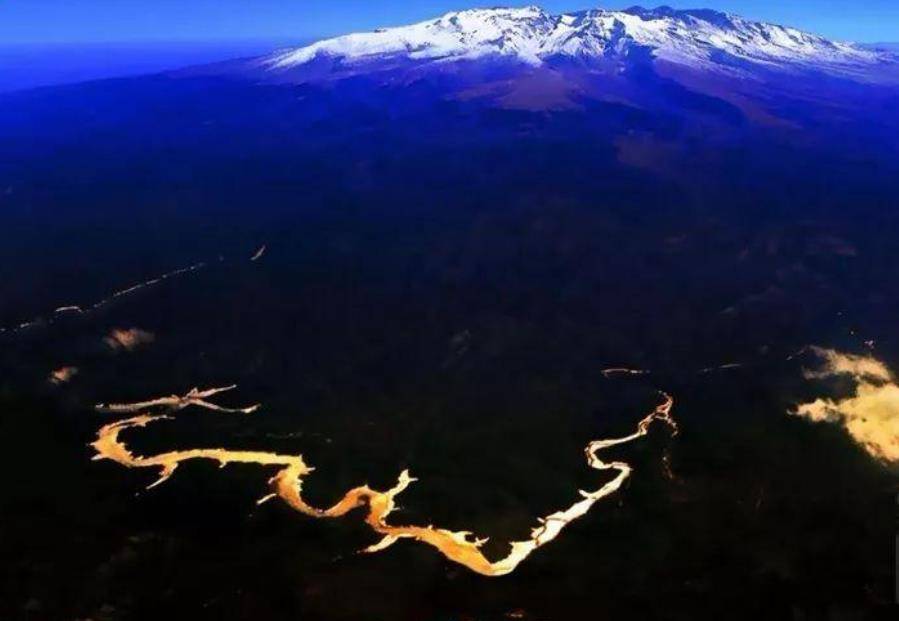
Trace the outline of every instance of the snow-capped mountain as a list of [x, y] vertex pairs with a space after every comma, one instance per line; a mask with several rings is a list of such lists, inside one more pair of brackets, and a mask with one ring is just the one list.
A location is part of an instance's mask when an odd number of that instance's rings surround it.
[[271, 70], [288, 70], [326, 57], [351, 65], [387, 59], [405, 59], [424, 62], [443, 62], [493, 56], [510, 58], [532, 65], [540, 65], [554, 58], [605, 59], [625, 59], [636, 53], [648, 51], [654, 58], [692, 67], [734, 72], [746, 64], [781, 69], [812, 69], [828, 73], [852, 75], [896, 60], [889, 52], [867, 49], [853, 44], [833, 41], [789, 27], [752, 21], [734, 15], [708, 10], [676, 10], [666, 7], [647, 9], [636, 7], [621, 11], [598, 9], [553, 16], [537, 6], [522, 8], [476, 9], [450, 13], [436, 19], [411, 25], [337, 37], [300, 48], [280, 52], [263, 60], [263, 64]]

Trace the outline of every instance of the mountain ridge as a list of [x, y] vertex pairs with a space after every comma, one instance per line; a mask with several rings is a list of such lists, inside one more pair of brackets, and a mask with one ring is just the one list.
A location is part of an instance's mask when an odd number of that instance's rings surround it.
[[739, 73], [743, 64], [779, 70], [815, 70], [825, 73], [858, 77], [882, 65], [896, 63], [896, 56], [886, 51], [827, 39], [795, 28], [749, 20], [733, 14], [706, 9], [677, 10], [666, 6], [649, 9], [636, 6], [616, 12], [600, 8], [554, 15], [537, 6], [519, 8], [470, 9], [448, 13], [440, 17], [413, 24], [339, 36], [264, 57], [259, 63], [270, 71], [290, 70], [324, 58], [350, 65], [389, 59], [402, 59], [426, 63], [440, 63], [494, 56], [538, 66], [554, 58], [595, 59], [625, 59], [637, 53], [648, 51], [653, 59], [726, 73]]

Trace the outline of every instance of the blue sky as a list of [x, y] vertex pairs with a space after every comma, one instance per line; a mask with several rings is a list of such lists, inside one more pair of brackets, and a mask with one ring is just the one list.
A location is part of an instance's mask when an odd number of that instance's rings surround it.
[[[241, 40], [239, 39], [301, 40], [423, 19], [451, 10], [474, 6], [519, 5], [535, 3], [467, 0], [3, 0], [0, 4], [0, 44], [39, 43]], [[899, 41], [899, 0], [664, 0], [643, 3], [652, 7], [662, 2], [679, 8], [702, 7], [732, 11], [748, 17], [792, 25], [832, 37], [860, 41]], [[619, 8], [636, 4], [636, 0], [546, 0], [539, 5], [554, 12], [599, 6]]]

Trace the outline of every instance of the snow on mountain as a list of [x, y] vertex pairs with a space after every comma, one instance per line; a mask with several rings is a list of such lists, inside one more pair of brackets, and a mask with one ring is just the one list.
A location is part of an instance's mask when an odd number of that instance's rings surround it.
[[372, 57], [399, 55], [414, 59], [471, 58], [492, 54], [515, 55], [526, 61], [537, 62], [547, 36], [555, 29], [555, 19], [535, 6], [521, 9], [498, 9], [470, 10], [447, 14], [437, 19], [407, 26], [379, 30], [369, 33], [356, 33], [322, 41], [309, 46], [286, 52], [271, 59], [275, 67], [288, 67], [305, 63], [320, 55], [351, 59], [364, 59]]
[[450, 13], [436, 19], [411, 25], [342, 36], [322, 41], [306, 47], [281, 52], [266, 59], [263, 64], [272, 69], [288, 69], [305, 64], [319, 57], [329, 57], [351, 64], [387, 58], [403, 58], [422, 61], [443, 61], [495, 56], [510, 57], [536, 66], [553, 57], [598, 58], [625, 58], [636, 49], [648, 49], [657, 58], [681, 64], [724, 70], [732, 70], [733, 60], [778, 67], [803, 67], [840, 73], [850, 72], [894, 59], [884, 52], [830, 40], [789, 27], [751, 21], [734, 15], [708, 10], [676, 10], [666, 7], [647, 9], [636, 7], [622, 11], [598, 9], [552, 16], [537, 6], [522, 8], [476, 9]]

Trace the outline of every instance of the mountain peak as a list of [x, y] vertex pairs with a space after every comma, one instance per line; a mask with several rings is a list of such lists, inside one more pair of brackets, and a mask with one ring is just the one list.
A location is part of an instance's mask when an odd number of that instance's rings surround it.
[[438, 18], [410, 25], [342, 36], [278, 54], [265, 60], [266, 67], [276, 70], [300, 66], [322, 56], [350, 64], [400, 58], [420, 62], [441, 62], [500, 56], [539, 66], [553, 57], [600, 58], [626, 58], [635, 48], [649, 51], [652, 57], [674, 63], [730, 72], [745, 63], [783, 69], [809, 68], [830, 73], [848, 73], [886, 60], [887, 54], [846, 43], [833, 41], [789, 27], [752, 21], [730, 14], [707, 9], [678, 10], [666, 5], [650, 9], [635, 6], [619, 12], [598, 8], [554, 16], [536, 5], [518, 8], [477, 8], [448, 13]]

